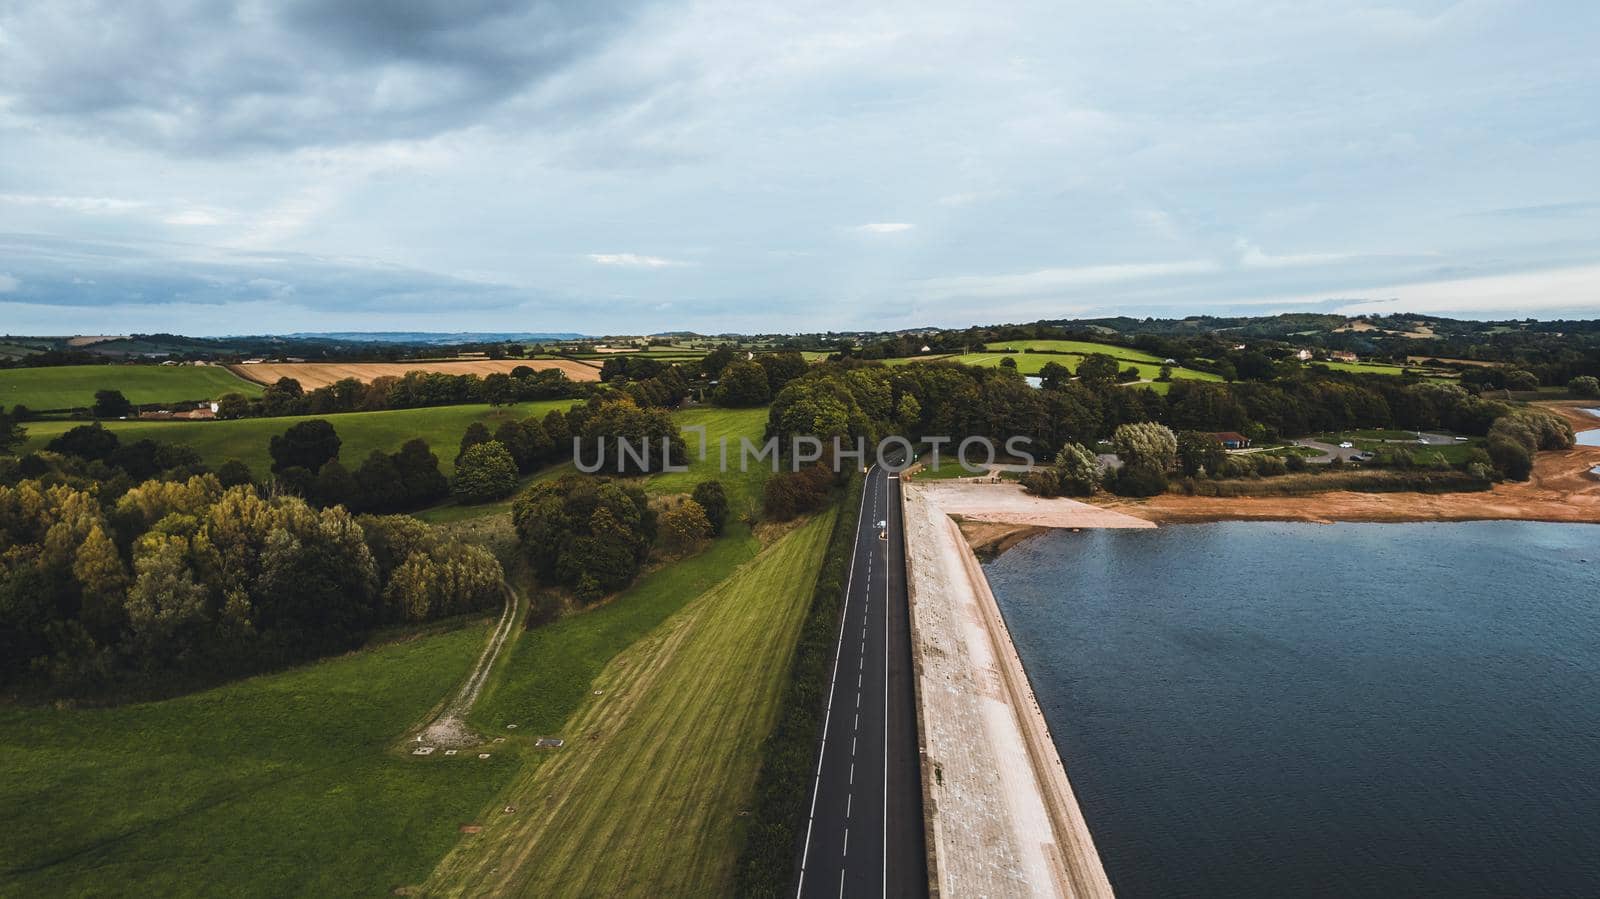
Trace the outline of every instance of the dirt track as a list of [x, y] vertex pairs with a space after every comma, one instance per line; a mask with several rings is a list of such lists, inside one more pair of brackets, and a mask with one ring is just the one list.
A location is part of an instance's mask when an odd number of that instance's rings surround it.
[[[1532, 478], [1527, 482], [1498, 484], [1490, 491], [1446, 494], [1333, 492], [1300, 496], [1221, 498], [1167, 494], [1145, 500], [1105, 499], [1096, 504], [1160, 523], [1203, 522], [1226, 520], [1347, 521], [1399, 522], [1503, 519], [1567, 522], [1600, 522], [1600, 479], [1589, 471], [1600, 463], [1600, 447], [1577, 447], [1566, 451], [1538, 453]], [[1600, 428], [1600, 419], [1581, 411], [1594, 403], [1545, 404], [1570, 422], [1575, 431]]]
[[229, 370], [242, 377], [263, 384], [271, 384], [285, 376], [298, 381], [305, 391], [328, 385], [345, 378], [354, 378], [366, 383], [383, 376], [401, 376], [412, 371], [484, 375], [500, 372], [507, 373], [520, 366], [526, 366], [535, 370], [558, 369], [566, 373], [568, 378], [578, 381], [599, 381], [600, 368], [576, 360], [556, 359], [511, 359], [495, 360], [480, 359], [457, 361], [433, 361], [362, 363], [260, 363], [248, 365], [229, 365]]

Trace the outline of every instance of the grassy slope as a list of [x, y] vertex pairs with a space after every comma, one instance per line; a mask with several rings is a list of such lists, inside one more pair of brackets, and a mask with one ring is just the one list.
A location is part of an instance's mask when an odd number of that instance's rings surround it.
[[456, 685], [482, 649], [486, 628], [476, 623], [452, 632], [414, 639], [176, 699], [112, 709], [70, 710], [0, 708], [0, 880], [0, 895], [378, 895], [421, 878], [515, 770], [516, 755], [497, 752], [489, 762], [469, 756], [420, 760], [393, 752], [393, 744]]
[[36, 411], [87, 407], [93, 404], [95, 391], [103, 389], [117, 389], [134, 404], [141, 404], [214, 399], [231, 392], [252, 396], [261, 395], [262, 386], [238, 377], [221, 366], [95, 365], [0, 370], [0, 405], [11, 406], [21, 403]]
[[[728, 494], [731, 520], [756, 513], [761, 506], [763, 484], [771, 472], [769, 460], [763, 470], [752, 463], [744, 473], [739, 471], [739, 441], [742, 436], [755, 445], [760, 444], [767, 418], [767, 408], [725, 409], [710, 407], [693, 407], [672, 414], [680, 427], [703, 426], [706, 430], [706, 459], [699, 459], [699, 434], [685, 432], [684, 437], [689, 456], [688, 472], [662, 474], [633, 480], [651, 494], [689, 493], [702, 480], [721, 479]], [[502, 501], [474, 506], [459, 506], [447, 503], [419, 513], [418, 517], [437, 525], [509, 512], [515, 495]], [[571, 462], [543, 470], [524, 479], [518, 492], [530, 484], [576, 472]], [[728, 472], [722, 472], [718, 444], [724, 437], [728, 442]]]
[[1153, 363], [1159, 365], [1163, 360], [1159, 357], [1144, 351], [1110, 344], [1071, 340], [1039, 339], [1010, 341], [988, 344], [991, 349], [1011, 349], [1020, 352], [1027, 349], [1044, 350], [1081, 355], [1096, 353], [1106, 354], [1118, 359], [1133, 362]]
[[[216, 466], [230, 457], [245, 461], [259, 478], [270, 470], [269, 440], [297, 422], [315, 418], [328, 419], [343, 441], [339, 459], [353, 471], [374, 448], [392, 452], [414, 437], [424, 438], [440, 458], [441, 469], [450, 475], [460, 438], [470, 423], [481, 420], [492, 430], [505, 420], [545, 414], [549, 409], [569, 407], [574, 400], [553, 400], [496, 408], [485, 405], [467, 405], [329, 415], [190, 422], [106, 422], [125, 442], [144, 438], [190, 445], [209, 464]], [[42, 448], [52, 437], [83, 422], [29, 422], [26, 449]]]
[[[1084, 357], [1080, 355], [1066, 355], [1043, 353], [978, 353], [949, 357], [951, 361], [984, 367], [998, 367], [1003, 359], [1010, 359], [1015, 362], [1018, 372], [1025, 375], [1037, 375], [1049, 362], [1056, 362], [1075, 372]], [[1133, 367], [1139, 370], [1141, 378], [1152, 380], [1158, 376], [1162, 367], [1160, 363], [1139, 362], [1120, 357], [1117, 361], [1119, 369]], [[1222, 381], [1221, 377], [1215, 374], [1173, 366], [1173, 378], [1211, 381]]]
[[[740, 834], [738, 811], [748, 799], [759, 765], [758, 744], [771, 727], [788, 662], [832, 524], [830, 511], [783, 538], [613, 659], [594, 682], [604, 695], [587, 695], [562, 732], [570, 743], [521, 775], [503, 803], [516, 807], [515, 814], [489, 814], [483, 834], [466, 836], [426, 885], [428, 894], [535, 893], [541, 895], [724, 895], [730, 886]], [[528, 634], [509, 668], [565, 666], [528, 649], [537, 634]], [[523, 733], [532, 735], [553, 719], [553, 709], [528, 708]], [[512, 690], [490, 697], [486, 715], [506, 715]], [[662, 603], [684, 590], [659, 582], [650, 592]], [[640, 597], [624, 595], [615, 605], [617, 617], [627, 615]], [[605, 615], [604, 609], [568, 621]]]

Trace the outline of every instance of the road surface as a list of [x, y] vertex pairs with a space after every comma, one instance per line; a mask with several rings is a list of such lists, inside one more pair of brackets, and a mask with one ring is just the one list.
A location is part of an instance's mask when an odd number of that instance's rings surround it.
[[919, 760], [910, 652], [909, 619], [898, 477], [876, 465], [867, 473], [828, 695], [828, 705], [810, 801], [796, 895], [802, 897], [926, 896], [927, 889]]

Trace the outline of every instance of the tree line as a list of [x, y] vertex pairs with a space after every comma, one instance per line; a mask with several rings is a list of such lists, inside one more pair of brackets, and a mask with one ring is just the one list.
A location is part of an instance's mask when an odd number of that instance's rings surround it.
[[163, 693], [162, 684], [211, 681], [351, 649], [384, 624], [422, 621], [490, 608], [502, 600], [500, 563], [482, 549], [442, 539], [420, 521], [402, 516], [354, 516], [341, 505], [319, 510], [297, 497], [246, 485], [226, 486], [212, 473], [182, 480], [147, 480], [111, 500], [95, 490], [30, 479], [0, 489], [0, 684], [68, 696], [86, 696], [132, 686]]

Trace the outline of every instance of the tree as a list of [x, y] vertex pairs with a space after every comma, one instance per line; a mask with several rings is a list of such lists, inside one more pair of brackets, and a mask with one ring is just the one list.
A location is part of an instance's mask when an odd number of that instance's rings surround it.
[[251, 411], [251, 401], [240, 393], [228, 393], [218, 398], [218, 408], [216, 414], [218, 419], [227, 420], [240, 419], [248, 416]]
[[514, 460], [505, 446], [495, 441], [470, 445], [457, 461], [455, 476], [451, 489], [457, 500], [464, 504], [482, 503], [507, 496], [516, 488], [517, 468]]
[[91, 412], [95, 418], [112, 419], [126, 417], [133, 409], [131, 402], [119, 391], [112, 389], [97, 390], [94, 395], [95, 399]]
[[1175, 465], [1177, 452], [1177, 438], [1166, 426], [1152, 422], [1122, 424], [1113, 434], [1113, 443], [1120, 459], [1126, 465], [1147, 467], [1164, 473]]
[[8, 414], [4, 408], [0, 406], [0, 454], [9, 454], [26, 440], [26, 429], [19, 423], [23, 420], [21, 415], [16, 414], [15, 410]]
[[1156, 382], [1170, 382], [1173, 378], [1173, 368], [1169, 365], [1163, 365], [1160, 369]]
[[1578, 396], [1587, 398], [1600, 397], [1600, 378], [1593, 376], [1579, 376], [1572, 379], [1568, 385], [1569, 391]]
[[374, 448], [355, 472], [355, 488], [347, 506], [356, 511], [393, 512], [408, 508], [409, 502], [403, 477], [394, 456]]
[[581, 599], [591, 601], [632, 581], [656, 536], [656, 520], [643, 491], [607, 479], [568, 475], [555, 481], [535, 484], [518, 496], [513, 505], [513, 521], [518, 532], [520, 550], [542, 584], [572, 587]]
[[1006, 356], [999, 360], [998, 366], [1007, 369], [1014, 371], [1017, 369], [1017, 364], [1014, 358], [1010, 356]]
[[427, 505], [441, 499], [449, 493], [449, 483], [440, 470], [438, 458], [422, 438], [415, 438], [405, 443], [394, 459], [404, 490], [406, 507], [414, 508]]
[[700, 359], [701, 372], [704, 377], [712, 379], [718, 378], [724, 367], [734, 360], [736, 354], [734, 348], [723, 343]]
[[921, 418], [921, 405], [913, 394], [906, 393], [900, 399], [896, 407], [896, 416], [897, 422], [903, 431], [909, 432], [917, 428]]
[[712, 535], [719, 536], [723, 533], [728, 512], [729, 504], [723, 484], [715, 479], [698, 483], [690, 496], [702, 509], [707, 519]]
[[1116, 360], [1109, 355], [1097, 353], [1093, 353], [1084, 357], [1077, 367], [1077, 376], [1080, 382], [1093, 389], [1100, 390], [1107, 389], [1115, 386], [1119, 375]]
[[283, 377], [265, 389], [261, 400], [263, 409], [266, 415], [271, 416], [291, 415], [299, 411], [304, 392], [299, 382], [295, 378]]
[[804, 357], [798, 351], [785, 351], [758, 355], [755, 360], [765, 369], [769, 388], [774, 393], [781, 389], [791, 381], [805, 374], [809, 366]]
[[662, 513], [659, 520], [659, 538], [664, 548], [671, 553], [686, 553], [698, 547], [711, 533], [711, 526], [704, 508], [690, 498]]
[[354, 498], [358, 496], [358, 483], [356, 478], [335, 458], [325, 463], [317, 474], [311, 489], [312, 497], [317, 504], [324, 507], [339, 505], [349, 506]]
[[226, 460], [218, 467], [216, 474], [223, 487], [230, 487], [242, 485], [250, 485], [254, 483], [254, 477], [248, 465], [240, 460], [231, 458]]
[[286, 430], [284, 434], [272, 437], [269, 446], [269, 452], [273, 459], [272, 471], [280, 474], [285, 468], [296, 467], [302, 468], [315, 475], [324, 464], [338, 457], [341, 441], [332, 425], [322, 418], [297, 423]]
[[1214, 477], [1218, 475], [1226, 454], [1224, 449], [1217, 439], [1210, 433], [1195, 431], [1184, 431], [1177, 434], [1177, 454], [1179, 464], [1184, 474], [1191, 477], [1199, 475], [1202, 471]]
[[1064, 444], [1054, 460], [1054, 466], [1060, 493], [1073, 496], [1091, 496], [1101, 483], [1102, 469], [1100, 461], [1094, 453], [1080, 443], [1071, 442]]
[[1120, 372], [1119, 377], [1119, 381], [1123, 383], [1130, 383], [1138, 381], [1142, 378], [1139, 369], [1135, 366], [1129, 366]]
[[1042, 380], [1041, 387], [1046, 390], [1058, 390], [1066, 386], [1071, 380], [1071, 371], [1065, 366], [1057, 362], [1051, 361], [1045, 363], [1040, 370], [1039, 374]]
[[471, 446], [486, 443], [494, 439], [491, 433], [484, 423], [475, 421], [469, 425], [460, 441], [456, 458], [457, 463]]
[[97, 423], [77, 426], [52, 439], [47, 445], [47, 450], [88, 460], [108, 460], [121, 444], [115, 433]]
[[718, 384], [713, 394], [713, 401], [722, 406], [731, 407], [745, 407], [761, 405], [771, 399], [766, 370], [762, 365], [752, 361], [733, 361], [723, 368]]
[[1507, 372], [1505, 379], [1507, 389], [1522, 391], [1536, 390], [1540, 384], [1538, 376], [1528, 371], [1519, 369]]

